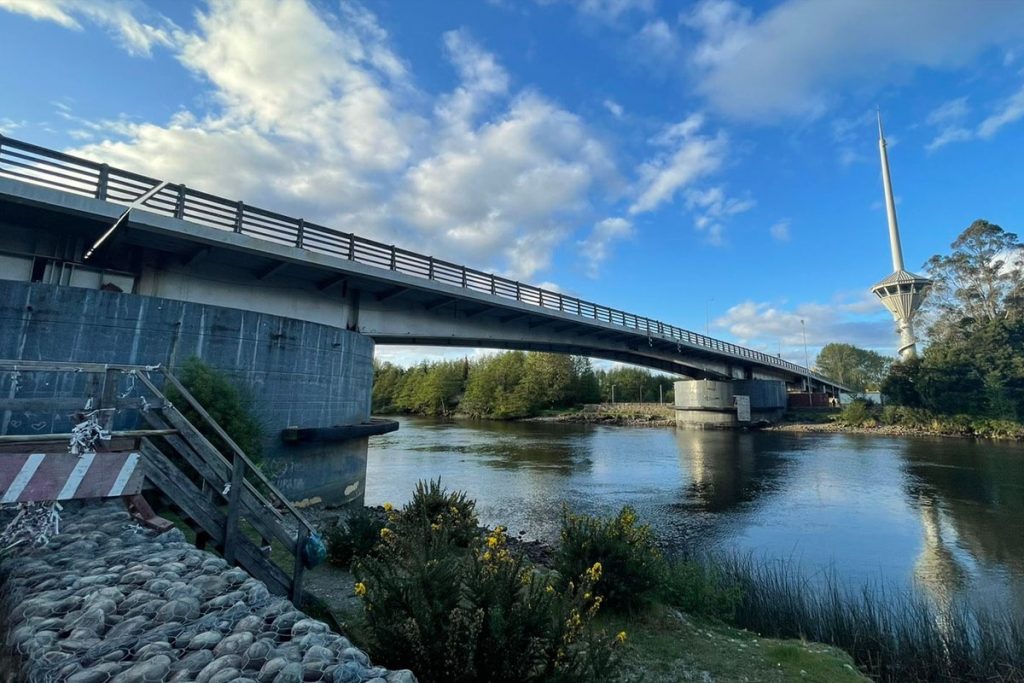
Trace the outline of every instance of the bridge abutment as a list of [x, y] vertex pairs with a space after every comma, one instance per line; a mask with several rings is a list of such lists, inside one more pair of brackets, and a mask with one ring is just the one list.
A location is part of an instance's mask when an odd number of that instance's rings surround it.
[[687, 380], [674, 382], [676, 422], [678, 427], [692, 429], [736, 429], [777, 421], [785, 411], [787, 404], [787, 392], [785, 383], [780, 380], [745, 379], [729, 381], [705, 380]]
[[[153, 365], [162, 363], [172, 368], [193, 356], [227, 375], [252, 398], [252, 411], [261, 425], [265, 466], [281, 489], [294, 500], [317, 497], [330, 504], [361, 503], [365, 487], [367, 441], [366, 430], [327, 429], [348, 425], [365, 425], [369, 420], [373, 370], [373, 339], [348, 329], [275, 315], [173, 299], [37, 282], [0, 279], [0, 358], [12, 359]], [[72, 416], [35, 408], [23, 411], [0, 411], [0, 433], [68, 432]], [[307, 439], [281, 438], [288, 427], [329, 435], [323, 438]], [[43, 397], [58, 387], [33, 387], [32, 396]], [[17, 380], [22, 383], [35, 381], [28, 371]]]

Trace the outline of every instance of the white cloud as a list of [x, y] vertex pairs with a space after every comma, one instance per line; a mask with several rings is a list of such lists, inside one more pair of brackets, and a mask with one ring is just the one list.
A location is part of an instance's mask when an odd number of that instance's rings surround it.
[[723, 164], [729, 141], [724, 132], [720, 131], [714, 136], [698, 134], [705, 118], [699, 114], [694, 114], [670, 127], [652, 142], [663, 150], [652, 159], [645, 162], [639, 169], [639, 195], [629, 209], [629, 213], [633, 215], [653, 210], [662, 204], [673, 200], [679, 191], [697, 180], [718, 170]]
[[727, 196], [722, 186], [716, 186], [701, 190], [688, 190], [686, 194], [686, 207], [695, 214], [694, 224], [697, 230], [705, 233], [708, 243], [719, 247], [725, 243], [724, 237], [725, 221], [730, 217], [748, 211], [756, 205], [755, 201], [749, 198], [741, 199]]
[[803, 352], [804, 332], [812, 363], [818, 349], [827, 343], [839, 341], [888, 353], [895, 351], [897, 338], [892, 321], [877, 300], [868, 302], [870, 309], [865, 304], [865, 299], [859, 298], [852, 301], [839, 300], [833, 304], [805, 303], [789, 308], [770, 302], [745, 301], [730, 308], [725, 314], [714, 321], [715, 327], [724, 328], [741, 344], [775, 354], [781, 345], [783, 357], [802, 365], [804, 361]]
[[979, 125], [977, 133], [979, 137], [986, 139], [991, 138], [1003, 127], [1024, 118], [1024, 86], [1001, 103], [996, 112], [988, 117]]
[[578, 0], [576, 4], [580, 12], [608, 23], [614, 23], [624, 16], [632, 13], [649, 14], [654, 10], [654, 0]]
[[624, 107], [612, 99], [605, 99], [602, 104], [615, 118], [621, 119], [624, 114]]
[[679, 39], [674, 30], [664, 19], [653, 19], [645, 23], [628, 41], [628, 51], [642, 64], [649, 68], [659, 70], [674, 67], [682, 48]]
[[155, 16], [152, 21], [139, 19], [136, 15], [144, 12], [140, 3], [129, 0], [0, 0], [0, 9], [26, 15], [36, 20], [51, 21], [69, 29], [82, 30], [81, 20], [102, 26], [115, 35], [123, 48], [131, 54], [149, 56], [154, 47], [174, 47], [180, 30], [166, 17]]
[[700, 41], [692, 53], [692, 62], [698, 73], [698, 88], [718, 110], [734, 118], [759, 122], [790, 115], [820, 115], [850, 84], [872, 88], [903, 79], [916, 68], [947, 69], [963, 67], [988, 47], [1012, 45], [1024, 35], [1024, 4], [1012, 2], [977, 3], [970, 0], [924, 1], [920, 0], [886, 3], [884, 8], [858, 0], [787, 0], [756, 16], [731, 0], [704, 0], [683, 21], [698, 33]]
[[[531, 89], [513, 93], [505, 68], [463, 30], [444, 34], [441, 47], [460, 80], [453, 91], [434, 96], [421, 91], [374, 15], [354, 4], [342, 3], [334, 16], [303, 0], [247, 0], [243, 3], [213, 0], [196, 16], [196, 31], [175, 34], [178, 61], [209, 87], [204, 101], [215, 105], [203, 114], [184, 109], [166, 122], [142, 122], [124, 117], [106, 121], [81, 121], [62, 103], [59, 114], [77, 127], [68, 133], [83, 141], [75, 153], [319, 222], [527, 279], [545, 268], [580, 218], [591, 210], [590, 193], [615, 174], [605, 149], [579, 117]], [[73, 19], [82, 16], [77, 3], [55, 3]]]
[[777, 241], [789, 241], [791, 237], [790, 224], [789, 219], [775, 222], [769, 229], [770, 235]]
[[586, 270], [588, 277], [595, 278], [599, 276], [601, 267], [610, 255], [610, 248], [614, 242], [632, 236], [634, 232], [632, 222], [620, 217], [605, 218], [595, 225], [589, 235], [578, 243], [581, 248], [583, 258], [586, 264]]

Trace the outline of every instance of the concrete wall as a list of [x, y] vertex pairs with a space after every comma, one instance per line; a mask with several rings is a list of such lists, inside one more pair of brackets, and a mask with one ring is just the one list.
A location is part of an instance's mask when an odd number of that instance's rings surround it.
[[[0, 279], [0, 358], [12, 359], [151, 364], [164, 364], [172, 368], [193, 355], [233, 377], [252, 397], [254, 410], [263, 426], [265, 459], [285, 492], [297, 499], [317, 495], [334, 502], [361, 500], [365, 475], [366, 439], [326, 445], [287, 445], [280, 440], [280, 430], [287, 426], [322, 427], [363, 422], [369, 417], [372, 382], [373, 340], [341, 328], [283, 317], [163, 298]], [[10, 431], [42, 431], [69, 426], [65, 415], [6, 415], [1, 426]]]

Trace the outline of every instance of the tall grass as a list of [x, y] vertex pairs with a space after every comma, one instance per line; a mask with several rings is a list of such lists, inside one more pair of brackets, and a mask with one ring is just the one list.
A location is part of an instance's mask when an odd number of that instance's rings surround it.
[[813, 581], [806, 579], [793, 562], [759, 560], [749, 556], [705, 556], [696, 560], [706, 564], [741, 594], [730, 622], [770, 637], [797, 637], [836, 646], [850, 653], [859, 667], [875, 680], [889, 682], [945, 681], [984, 682], [1024, 681], [1024, 617], [1008, 608], [983, 608], [955, 599], [940, 605], [921, 593], [893, 590], [881, 585], [868, 585], [857, 591], [843, 588], [832, 570]]

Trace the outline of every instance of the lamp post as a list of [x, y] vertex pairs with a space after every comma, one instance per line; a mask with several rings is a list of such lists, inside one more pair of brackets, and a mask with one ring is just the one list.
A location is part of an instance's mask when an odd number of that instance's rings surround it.
[[611, 384], [611, 401], [614, 405], [615, 401], [615, 384]]
[[802, 332], [805, 355], [805, 368], [807, 375], [806, 379], [809, 404], [812, 404], [812, 398], [811, 381], [809, 363], [809, 359], [807, 347], [805, 320], [801, 319]]

